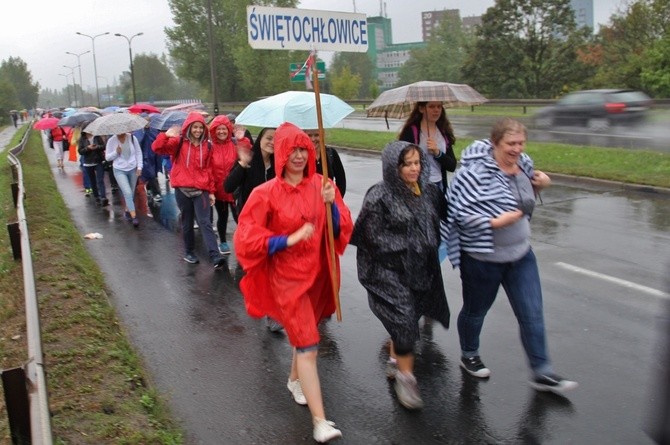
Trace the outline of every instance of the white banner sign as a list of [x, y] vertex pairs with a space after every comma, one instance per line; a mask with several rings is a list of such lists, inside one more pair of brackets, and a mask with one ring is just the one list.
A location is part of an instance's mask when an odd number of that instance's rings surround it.
[[251, 47], [257, 49], [312, 50], [319, 50], [349, 52], [366, 52], [368, 47], [368, 29], [366, 15], [362, 14], [336, 12], [328, 11], [265, 7], [252, 5], [247, 7], [248, 41]]

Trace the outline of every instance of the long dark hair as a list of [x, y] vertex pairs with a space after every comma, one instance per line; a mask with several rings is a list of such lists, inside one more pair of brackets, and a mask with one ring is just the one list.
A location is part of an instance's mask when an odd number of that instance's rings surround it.
[[[449, 145], [454, 146], [456, 139], [450, 122], [445, 111], [444, 106], [442, 106], [442, 110], [440, 116], [436, 122], [436, 125], [439, 131], [447, 138]], [[428, 102], [417, 102], [402, 128], [399, 134], [402, 134], [409, 130], [412, 126], [416, 126], [420, 130], [420, 124], [424, 114], [420, 111], [420, 107], [425, 107]]]
[[274, 127], [265, 127], [261, 129], [254, 142], [251, 149], [254, 154], [258, 153], [258, 157], [262, 155], [260, 145], [265, 132], [269, 130], [276, 130], [276, 128]]

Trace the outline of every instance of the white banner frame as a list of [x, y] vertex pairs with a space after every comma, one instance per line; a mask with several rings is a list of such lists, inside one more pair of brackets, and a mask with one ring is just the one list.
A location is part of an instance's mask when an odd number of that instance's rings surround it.
[[314, 50], [348, 52], [367, 52], [369, 40], [367, 18], [365, 14], [291, 8], [280, 8], [251, 5], [247, 7], [247, 32], [249, 45], [255, 49], [304, 50]]

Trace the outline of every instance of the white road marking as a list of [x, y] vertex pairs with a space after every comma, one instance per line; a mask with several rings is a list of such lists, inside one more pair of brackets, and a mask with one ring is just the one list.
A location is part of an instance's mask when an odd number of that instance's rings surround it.
[[608, 275], [582, 268], [562, 262], [557, 262], [556, 265], [570, 271], [606, 281], [628, 288], [655, 296], [667, 299], [670, 299], [670, 294], [656, 289], [618, 278]]

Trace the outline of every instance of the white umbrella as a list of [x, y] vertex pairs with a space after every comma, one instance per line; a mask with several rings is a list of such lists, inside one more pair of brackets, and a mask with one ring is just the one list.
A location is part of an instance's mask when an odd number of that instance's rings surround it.
[[[264, 127], [277, 127], [284, 122], [290, 122], [302, 129], [318, 129], [315, 93], [304, 91], [288, 91], [250, 103], [235, 119], [236, 124]], [[331, 128], [355, 110], [336, 96], [328, 94], [320, 94], [320, 98], [322, 113], [323, 128]]]
[[113, 113], [97, 118], [86, 127], [86, 132], [95, 135], [112, 135], [132, 132], [143, 128], [147, 125], [148, 121], [139, 115], [127, 113]]

